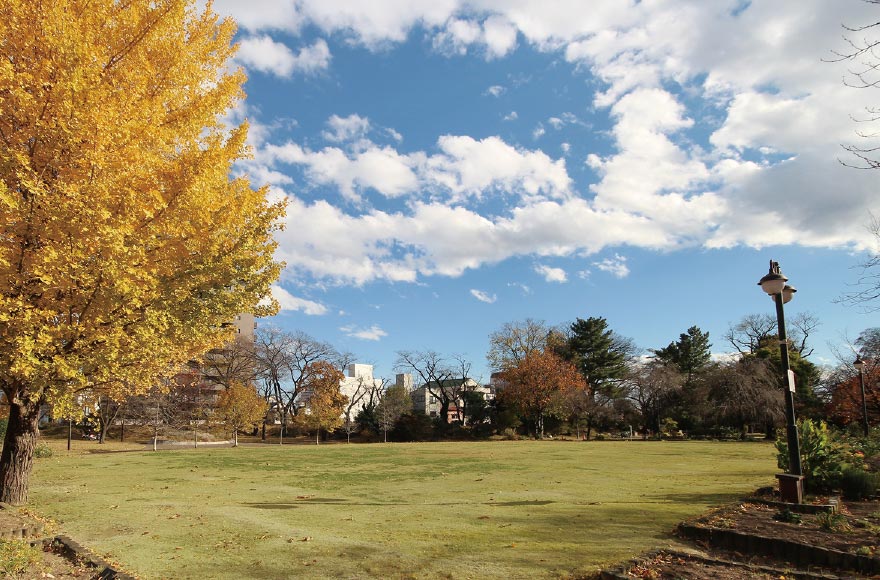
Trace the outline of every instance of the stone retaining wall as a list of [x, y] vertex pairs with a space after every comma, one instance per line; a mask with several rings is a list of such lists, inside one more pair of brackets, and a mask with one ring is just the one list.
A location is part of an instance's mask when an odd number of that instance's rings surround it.
[[683, 523], [678, 526], [679, 533], [686, 538], [708, 542], [712, 546], [740, 552], [770, 556], [786, 560], [800, 566], [822, 566], [838, 570], [850, 570], [865, 574], [880, 574], [880, 558], [859, 555], [782, 539], [748, 534], [726, 529], [707, 527]]

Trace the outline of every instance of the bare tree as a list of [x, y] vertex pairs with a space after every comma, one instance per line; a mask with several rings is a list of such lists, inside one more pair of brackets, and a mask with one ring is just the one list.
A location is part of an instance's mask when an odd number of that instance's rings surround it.
[[401, 416], [412, 409], [412, 402], [409, 391], [404, 384], [394, 384], [381, 391], [375, 412], [378, 420], [379, 425], [383, 432], [383, 439], [387, 444], [387, 437], [388, 431], [392, 429]]
[[880, 219], [872, 215], [869, 230], [873, 238], [874, 246], [862, 263], [857, 266], [861, 271], [857, 280], [852, 286], [853, 290], [842, 295], [837, 301], [844, 304], [860, 306], [866, 313], [880, 311]]
[[[880, 87], [880, 61], [878, 57], [880, 21], [868, 24], [857, 26], [842, 25], [845, 31], [844, 40], [847, 44], [847, 48], [843, 50], [832, 50], [832, 57], [823, 60], [827, 62], [845, 62], [850, 64], [843, 81], [846, 86], [857, 89], [868, 89]], [[858, 159], [856, 164], [841, 160], [842, 165], [860, 169], [880, 169], [880, 162], [877, 158], [880, 147], [872, 146], [843, 145], [843, 149]], [[868, 106], [863, 116], [853, 116], [854, 122], [870, 124], [880, 121], [880, 108]], [[860, 138], [873, 139], [877, 137], [877, 132], [860, 130], [855, 132]], [[880, 0], [863, 0], [871, 4], [880, 4]]]
[[750, 314], [743, 317], [738, 323], [730, 325], [724, 336], [725, 340], [740, 354], [754, 354], [758, 350], [761, 343], [778, 332], [776, 318], [767, 312], [766, 314]]
[[202, 368], [205, 378], [228, 389], [232, 383], [248, 384], [254, 382], [257, 377], [257, 362], [255, 354], [255, 346], [254, 342], [237, 334], [235, 339], [222, 349], [215, 349], [206, 354], [202, 364]]
[[529, 352], [544, 351], [551, 328], [544, 322], [529, 318], [523, 321], [511, 323], [506, 323], [498, 330], [489, 335], [490, 348], [487, 357], [491, 370], [502, 371], [514, 366], [523, 360]]
[[274, 401], [281, 425], [280, 441], [283, 442], [283, 436], [288, 424], [289, 417], [298, 413], [298, 400], [306, 389], [316, 362], [321, 361], [329, 362], [336, 367], [340, 361], [340, 355], [331, 345], [316, 340], [302, 332], [288, 332], [272, 327], [258, 329], [255, 338], [255, 349], [258, 375], [265, 383], [266, 389]]
[[628, 399], [634, 403], [641, 414], [644, 429], [651, 430], [656, 433], [660, 431], [663, 412], [668, 406], [669, 399], [680, 390], [685, 381], [685, 377], [673, 366], [651, 361], [646, 364], [633, 366], [627, 380], [628, 390]]
[[460, 355], [454, 355], [450, 361], [435, 351], [398, 351], [398, 357], [395, 367], [402, 372], [408, 372], [418, 376], [428, 393], [437, 399], [440, 404], [440, 416], [445, 424], [451, 406], [458, 403], [462, 393], [466, 390], [469, 379], [470, 363]]
[[[750, 314], [743, 317], [738, 323], [729, 325], [728, 329], [723, 338], [740, 354], [755, 354], [764, 343], [779, 332], [775, 314], [765, 313], [763, 314]], [[810, 337], [821, 324], [817, 316], [809, 312], [801, 312], [787, 321], [787, 335], [792, 348], [801, 356], [805, 358], [812, 354], [813, 350], [808, 341]]]
[[358, 376], [355, 388], [353, 392], [349, 393], [349, 398], [343, 412], [344, 416], [343, 427], [347, 436], [347, 442], [350, 442], [351, 435], [357, 428], [356, 414], [355, 411], [360, 409], [374, 400], [378, 400], [387, 385], [388, 381], [384, 378], [377, 380], [370, 377]]
[[717, 366], [708, 372], [706, 379], [709, 391], [709, 398], [715, 405], [715, 418], [720, 423], [739, 428], [743, 437], [749, 425], [763, 427], [768, 436], [772, 434], [776, 424], [784, 419], [784, 407], [783, 394], [778, 385], [778, 376], [768, 361], [752, 357]]

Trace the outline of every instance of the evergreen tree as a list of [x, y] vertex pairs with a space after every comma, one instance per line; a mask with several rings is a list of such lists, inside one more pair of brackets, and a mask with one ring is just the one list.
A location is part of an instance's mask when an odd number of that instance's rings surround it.
[[573, 363], [588, 385], [583, 415], [587, 421], [587, 439], [594, 425], [608, 421], [613, 413], [612, 404], [614, 400], [623, 396], [622, 384], [627, 372], [627, 361], [634, 348], [630, 340], [618, 335], [608, 328], [607, 321], [601, 317], [591, 317], [585, 320], [579, 318], [570, 325], [568, 335], [563, 342], [555, 334], [548, 337], [548, 343], [563, 358]]
[[652, 351], [657, 359], [665, 364], [673, 364], [686, 378], [686, 383], [690, 383], [693, 376], [707, 365], [711, 359], [709, 336], [709, 332], [702, 332], [698, 326], [691, 326], [686, 333], [681, 333], [678, 341], [670, 342], [668, 346]]
[[570, 327], [570, 335], [566, 346], [567, 356], [576, 366], [587, 382], [593, 392], [608, 392], [610, 387], [618, 380], [623, 378], [626, 372], [626, 341], [620, 339], [608, 327], [606, 319], [599, 317], [591, 317], [585, 320], [578, 318]]
[[[818, 397], [815, 390], [821, 377], [820, 369], [807, 359], [800, 356], [796, 350], [789, 348], [789, 366], [794, 373], [796, 386], [795, 397], [796, 408], [798, 416], [804, 415], [808, 417], [821, 417], [823, 413], [823, 403]], [[781, 377], [781, 357], [777, 335], [761, 340], [759, 347], [754, 356], [760, 359], [766, 359], [770, 362], [777, 375]]]

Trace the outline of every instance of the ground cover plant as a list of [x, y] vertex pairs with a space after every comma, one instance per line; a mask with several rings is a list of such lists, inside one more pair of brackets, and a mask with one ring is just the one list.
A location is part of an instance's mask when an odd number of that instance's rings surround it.
[[[522, 441], [508, 442], [395, 444], [390, 445], [252, 446], [225, 449], [207, 448], [155, 452], [69, 453], [61, 451], [37, 461], [30, 508], [56, 520], [66, 533], [143, 578], [339, 577], [344, 578], [529, 578], [579, 576], [667, 543], [671, 529], [680, 521], [772, 483], [775, 470], [773, 445], [763, 443]], [[113, 446], [79, 443], [78, 449], [109, 450]]]

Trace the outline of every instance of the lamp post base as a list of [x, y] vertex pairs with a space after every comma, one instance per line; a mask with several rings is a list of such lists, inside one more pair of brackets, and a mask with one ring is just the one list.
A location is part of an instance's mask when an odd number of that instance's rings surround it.
[[781, 500], [786, 503], [803, 504], [803, 484], [804, 476], [784, 473], [775, 475], [779, 481], [779, 488]]

